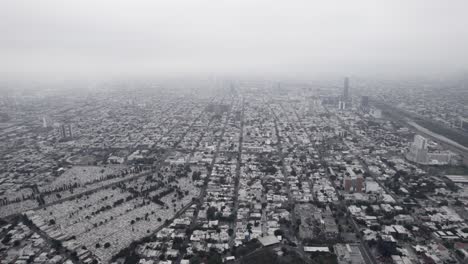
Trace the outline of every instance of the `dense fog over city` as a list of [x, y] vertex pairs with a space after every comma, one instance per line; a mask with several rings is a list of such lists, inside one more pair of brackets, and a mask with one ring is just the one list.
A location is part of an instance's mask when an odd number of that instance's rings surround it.
[[399, 264], [468, 264], [468, 1], [464, 0], [167, 0], [29, 0], [0, 0], [0, 264]]
[[468, 51], [467, 11], [468, 2], [463, 0], [444, 1], [440, 0], [410, 0], [381, 1], [367, 0], [339, 1], [312, 1], [308, 0], [280, 1], [260, 0], [256, 1], [200, 0], [146, 1], [94, 0], [72, 1], [50, 0], [37, 1], [17, 0], [6, 0], [0, 2], [0, 58], [0, 73], [3, 78], [46, 78], [50, 79], [71, 78], [75, 79], [86, 78], [141, 77], [220, 74], [242, 76], [260, 76], [309, 79], [324, 76], [335, 76], [351, 75], [397, 77], [459, 74], [467, 71]]

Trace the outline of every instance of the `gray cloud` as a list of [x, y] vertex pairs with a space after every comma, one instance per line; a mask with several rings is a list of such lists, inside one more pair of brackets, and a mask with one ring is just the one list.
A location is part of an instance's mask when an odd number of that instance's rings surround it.
[[465, 13], [468, 8], [468, 2], [463, 0], [356, 0], [352, 1], [272, 0], [230, 0], [106, 1], [84, 0], [77, 1], [49, 0], [34, 1], [6, 0], [0, 3], [0, 58], [0, 72], [4, 76], [30, 77], [39, 76], [86, 76], [206, 74], [245, 74], [297, 76], [307, 76], [325, 74], [443, 74], [468, 70], [468, 17]]

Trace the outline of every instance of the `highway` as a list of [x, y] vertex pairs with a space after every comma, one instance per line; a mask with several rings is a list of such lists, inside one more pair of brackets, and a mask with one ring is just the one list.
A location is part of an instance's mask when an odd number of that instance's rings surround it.
[[[463, 156], [463, 163], [468, 166], [468, 147], [461, 144], [440, 134], [434, 132], [418, 124], [414, 121], [412, 116], [408, 113], [402, 110], [395, 107], [390, 106], [383, 102], [375, 102], [375, 107], [383, 109], [381, 110], [386, 110], [388, 117], [397, 122], [407, 126], [413, 131], [422, 135], [428, 137], [454, 152], [459, 154]], [[454, 132], [460, 135], [465, 135], [467, 134], [454, 130]]]

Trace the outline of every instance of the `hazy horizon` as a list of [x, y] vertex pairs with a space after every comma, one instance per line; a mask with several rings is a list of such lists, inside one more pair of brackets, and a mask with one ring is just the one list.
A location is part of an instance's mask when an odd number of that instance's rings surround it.
[[0, 79], [63, 79], [169, 76], [224, 75], [298, 77], [361, 75], [366, 76], [438, 76], [467, 73], [468, 66], [467, 1], [416, 0], [412, 1], [301, 1], [182, 1], [49, 1], [3, 1], [0, 5], [0, 33], [2, 37], [0, 44]]

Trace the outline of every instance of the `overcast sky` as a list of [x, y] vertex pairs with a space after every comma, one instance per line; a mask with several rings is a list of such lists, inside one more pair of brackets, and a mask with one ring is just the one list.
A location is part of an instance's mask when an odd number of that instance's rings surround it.
[[150, 1], [48, 0], [1, 0], [0, 5], [0, 76], [32, 77], [41, 76], [55, 77], [60, 76], [118, 76], [200, 74], [215, 74], [311, 76], [323, 74], [350, 75], [397, 74], [438, 74], [457, 73], [468, 70], [468, 0], [278, 0], [154, 0]]

